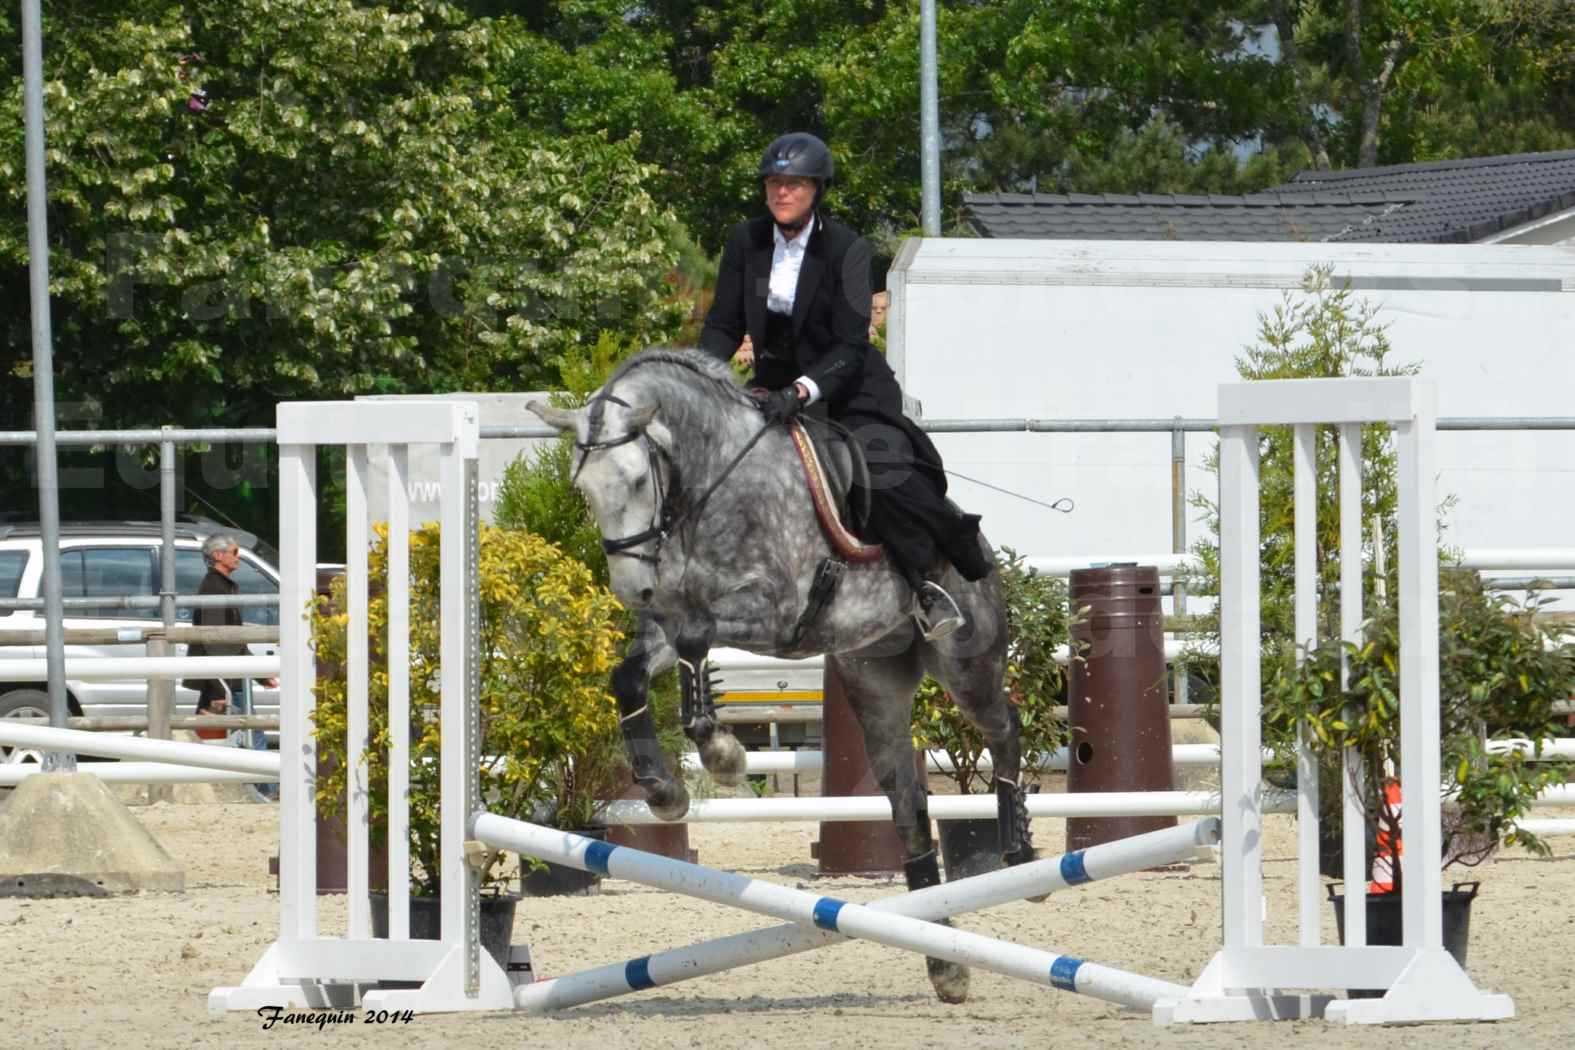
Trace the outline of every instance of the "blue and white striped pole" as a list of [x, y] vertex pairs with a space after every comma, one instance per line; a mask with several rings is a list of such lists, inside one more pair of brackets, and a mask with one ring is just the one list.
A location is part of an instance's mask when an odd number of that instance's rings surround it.
[[[1156, 831], [1064, 855], [888, 898], [867, 905], [872, 909], [932, 921], [1056, 891], [1063, 888], [1188, 859], [1202, 846], [1219, 842], [1219, 818], [1211, 818], [1185, 826]], [[535, 1014], [581, 1005], [843, 942], [844, 937], [822, 930], [791, 924], [747, 932], [518, 987], [515, 993], [516, 1006]]]
[[[940, 925], [884, 907], [859, 905], [598, 841], [484, 812], [474, 819], [473, 836], [487, 845], [787, 920], [813, 935], [804, 943], [789, 930], [762, 931], [756, 940], [746, 936], [695, 946], [713, 972], [816, 946], [814, 929], [869, 940], [1063, 990], [1074, 991], [1137, 1009], [1151, 1009], [1157, 1000], [1185, 995], [1186, 987]], [[1090, 878], [1106, 876], [1095, 855], [1095, 875], [1088, 874], [1088, 855], [1122, 845], [1116, 842], [1062, 858], [995, 872], [924, 891], [936, 917], [987, 905], [958, 903], [976, 900], [998, 902], [1045, 893]], [[609, 995], [651, 986], [671, 973], [651, 974], [652, 956], [620, 965], [618, 982], [605, 987]], [[1206, 821], [1184, 829], [1167, 829], [1162, 833], [1185, 839], [1189, 850], [1202, 841], [1217, 841], [1218, 823]], [[1140, 868], [1165, 861], [1147, 859]]]

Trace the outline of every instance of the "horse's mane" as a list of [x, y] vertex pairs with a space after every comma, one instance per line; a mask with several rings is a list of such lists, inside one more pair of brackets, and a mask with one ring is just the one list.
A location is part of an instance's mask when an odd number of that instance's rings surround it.
[[617, 366], [601, 390], [611, 393], [622, 387], [626, 397], [633, 390], [657, 403], [659, 418], [677, 435], [683, 435], [668, 452], [678, 476], [705, 477], [719, 449], [744, 441], [763, 424], [751, 398], [735, 380], [730, 365], [698, 350], [651, 348], [635, 354]]
[[655, 365], [665, 365], [683, 369], [706, 382], [699, 384], [689, 384], [691, 389], [708, 391], [723, 400], [746, 406], [753, 402], [735, 380], [731, 367], [713, 356], [695, 349], [648, 348], [635, 354], [618, 364], [602, 389], [609, 389], [632, 372]]

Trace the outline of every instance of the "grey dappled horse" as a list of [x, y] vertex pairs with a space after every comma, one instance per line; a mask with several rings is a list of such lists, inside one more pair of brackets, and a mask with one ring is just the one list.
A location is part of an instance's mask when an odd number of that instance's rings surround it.
[[[911, 890], [939, 882], [922, 777], [918, 774], [910, 732], [912, 698], [925, 671], [937, 679], [988, 741], [994, 763], [1003, 849], [1010, 864], [1032, 859], [1027, 816], [1019, 783], [1019, 720], [1003, 689], [1007, 636], [999, 573], [968, 583], [950, 568], [941, 583], [957, 600], [968, 623], [947, 637], [927, 642], [913, 625], [913, 591], [885, 561], [847, 565], [832, 599], [810, 623], [800, 624], [818, 567], [832, 554], [809, 497], [802, 467], [783, 426], [762, 434], [762, 415], [725, 365], [697, 351], [646, 350], [623, 363], [585, 408], [568, 411], [533, 402], [528, 407], [544, 421], [573, 436], [578, 450], [575, 476], [604, 537], [613, 591], [638, 616], [638, 630], [612, 680], [635, 778], [656, 814], [675, 821], [686, 813], [689, 799], [681, 777], [665, 767], [646, 703], [649, 678], [679, 665], [686, 732], [697, 745], [705, 767], [720, 784], [737, 784], [745, 772], [744, 750], [716, 716], [706, 664], [708, 650], [720, 645], [788, 659], [823, 654], [833, 663], [863, 731], [870, 768], [888, 798], [908, 860], [904, 872]], [[941, 999], [959, 1002], [967, 997], [967, 969], [931, 958], [928, 971]], [[759, 440], [724, 478], [723, 471], [759, 435]]]

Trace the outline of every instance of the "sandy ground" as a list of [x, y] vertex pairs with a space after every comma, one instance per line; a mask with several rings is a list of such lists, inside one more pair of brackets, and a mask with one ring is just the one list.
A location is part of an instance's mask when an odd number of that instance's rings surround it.
[[[1424, 1037], [1430, 1050], [1503, 1046], [1531, 1050], [1575, 1046], [1575, 839], [1556, 840], [1552, 860], [1511, 852], [1467, 875], [1485, 883], [1473, 912], [1469, 967], [1479, 986], [1513, 995], [1519, 1017], [1499, 1024], [1433, 1026], [1429, 1031], [1349, 1029], [1314, 1022], [1167, 1028], [1098, 1001], [975, 971], [970, 1002], [949, 1007], [934, 1000], [918, 958], [868, 943], [845, 944], [542, 1018], [511, 1014], [420, 1016], [409, 1024], [264, 1031], [255, 1015], [207, 1016], [208, 989], [238, 983], [277, 931], [277, 898], [266, 863], [277, 847], [277, 822], [267, 805], [163, 804], [135, 809], [143, 823], [187, 869], [186, 893], [76, 900], [0, 901], [0, 1047], [242, 1047], [357, 1042], [380, 1046], [687, 1047], [1049, 1047], [1083, 1039], [1104, 1046], [1236, 1047], [1242, 1045], [1391, 1048]], [[961, 919], [967, 929], [1179, 982], [1190, 982], [1219, 942], [1219, 866], [1199, 863], [1186, 870], [1142, 873]], [[563, 973], [771, 923], [761, 918], [611, 879], [598, 896], [521, 901], [513, 940], [531, 943], [542, 974]], [[702, 863], [853, 900], [873, 899], [900, 891], [893, 879], [821, 878], [810, 856], [815, 824], [692, 827]], [[1266, 837], [1272, 941], [1294, 939], [1292, 823], [1272, 816]], [[1048, 820], [1035, 822], [1036, 841], [1046, 855], [1062, 852], [1064, 823]], [[322, 897], [323, 932], [343, 932], [343, 897]], [[1332, 912], [1326, 910], [1325, 938], [1335, 937]]]

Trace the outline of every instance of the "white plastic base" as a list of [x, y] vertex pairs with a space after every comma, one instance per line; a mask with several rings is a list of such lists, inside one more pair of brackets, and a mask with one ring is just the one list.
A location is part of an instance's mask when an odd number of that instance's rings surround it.
[[1415, 1023], [1432, 1021], [1507, 1020], [1516, 1016], [1511, 996], [1481, 991], [1448, 952], [1441, 948], [1419, 951], [1384, 997], [1377, 999], [1341, 1000], [1330, 1003], [1325, 1015], [1327, 1020], [1349, 1024]]
[[[1351, 1024], [1416, 1023], [1432, 1021], [1506, 1020], [1515, 1016], [1511, 997], [1479, 990], [1450, 954], [1443, 949], [1361, 948], [1272, 946], [1252, 949], [1228, 949], [1217, 953], [1184, 998], [1158, 1001], [1151, 1016], [1156, 1024], [1323, 1018], [1332, 1022]], [[1385, 997], [1373, 999], [1345, 999], [1326, 994], [1295, 994], [1283, 989], [1300, 987], [1341, 988], [1388, 987]]]
[[[213, 988], [208, 998], [209, 1014], [218, 1015], [234, 1010], [253, 1011], [266, 1006], [289, 1008], [354, 1008], [358, 1003], [366, 1009], [447, 1012], [514, 1009], [513, 986], [503, 970], [486, 950], [479, 951], [479, 994], [469, 997], [465, 991], [465, 948], [434, 941], [355, 940], [329, 938], [289, 943], [273, 942], [239, 987]], [[380, 980], [423, 981], [418, 989], [381, 989], [376, 986]], [[523, 947], [528, 968], [528, 947], [515, 945], [516, 953]]]
[[457, 945], [444, 958], [434, 973], [417, 989], [380, 989], [367, 992], [363, 998], [363, 1006], [369, 1010], [409, 1010], [419, 1013], [515, 1009], [513, 984], [488, 951], [479, 952], [480, 973], [479, 994], [473, 997], [467, 995], [465, 989], [465, 948]]

